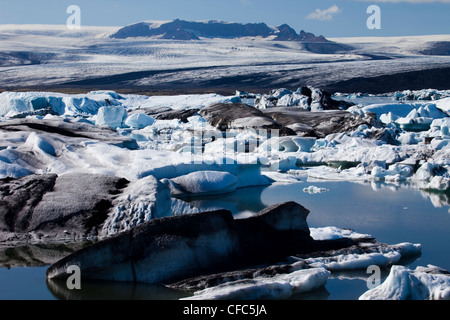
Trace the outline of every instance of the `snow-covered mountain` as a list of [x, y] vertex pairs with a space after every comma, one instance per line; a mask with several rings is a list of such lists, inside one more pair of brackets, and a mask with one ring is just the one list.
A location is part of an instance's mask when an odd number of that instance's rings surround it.
[[293, 28], [286, 24], [278, 26], [269, 26], [264, 23], [250, 23], [244, 24], [219, 21], [215, 20], [205, 21], [188, 21], [176, 19], [172, 21], [157, 21], [141, 22], [123, 27], [109, 37], [116, 39], [123, 39], [143, 37], [150, 38], [176, 40], [200, 40], [201, 38], [214, 39], [224, 39], [255, 38], [276, 41], [294, 41], [303, 43], [303, 49], [313, 53], [328, 54], [350, 50], [350, 46], [345, 45], [333, 42], [321, 35], [317, 36], [312, 33], [302, 30], [298, 34]]
[[352, 92], [381, 93], [397, 90], [416, 89], [448, 89], [450, 84], [448, 73], [450, 62], [446, 44], [450, 43], [450, 35], [403, 37], [334, 38], [328, 39], [303, 31], [297, 32], [287, 25], [272, 27], [261, 25], [238, 25], [241, 32], [260, 29], [271, 35], [266, 37], [260, 36], [230, 38], [220, 37], [204, 37], [205, 33], [194, 32], [192, 28], [200, 25], [233, 26], [238, 24], [216, 23], [196, 23], [189, 29], [171, 30], [175, 39], [183, 34], [201, 40], [185, 40], [163, 39], [171, 34], [161, 31], [173, 25], [173, 21], [139, 23], [136, 29], [159, 31], [160, 35], [123, 38], [114, 38], [124, 27], [96, 27], [84, 26], [79, 30], [70, 30], [64, 25], [0, 25], [0, 90], [32, 89], [36, 90], [79, 89], [83, 92], [100, 89], [123, 90], [127, 92], [182, 92], [187, 93], [212, 91], [230, 94], [238, 90], [257, 92], [270, 90], [276, 87], [286, 87], [294, 90], [302, 86], [309, 85], [335, 92]]

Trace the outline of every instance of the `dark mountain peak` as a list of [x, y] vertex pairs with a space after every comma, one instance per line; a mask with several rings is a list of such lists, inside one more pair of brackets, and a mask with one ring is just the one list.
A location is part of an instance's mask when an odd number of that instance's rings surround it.
[[277, 27], [270, 27], [264, 23], [246, 23], [248, 24], [226, 22], [213, 20], [202, 22], [188, 21], [177, 19], [163, 23], [142, 22], [124, 27], [110, 37], [121, 39], [133, 37], [156, 37], [164, 39], [185, 40], [197, 40], [201, 37], [208, 38], [229, 38], [258, 37], [267, 38], [275, 35], [274, 41], [294, 41], [317, 42], [328, 42], [323, 36], [316, 37], [311, 33], [307, 33], [302, 30], [299, 36], [293, 28], [286, 24], [283, 24]]
[[277, 36], [274, 40], [279, 41], [300, 41], [300, 37], [299, 36], [293, 28], [286, 24], [283, 24], [277, 27], [278, 31]]
[[299, 36], [300, 40], [298, 41], [307, 42], [331, 42], [321, 35], [320, 36], [316, 36], [312, 33], [306, 32], [303, 30], [301, 30]]

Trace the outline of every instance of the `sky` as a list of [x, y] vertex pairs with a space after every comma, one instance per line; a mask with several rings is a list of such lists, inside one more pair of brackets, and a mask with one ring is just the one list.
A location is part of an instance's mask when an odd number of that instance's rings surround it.
[[[310, 1], [288, 0], [131, 0], [124, 1], [101, 0], [0, 0], [0, 24], [65, 24], [70, 15], [66, 9], [71, 5], [76, 5], [80, 8], [81, 26], [123, 26], [142, 21], [179, 19], [196, 21], [201, 20], [219, 20], [242, 23], [255, 23], [264, 22], [273, 27], [286, 23], [298, 31], [303, 30], [329, 37], [376, 36], [399, 36], [441, 34], [450, 34], [450, 0], [322, 0]], [[367, 12], [369, 7], [374, 5], [379, 8], [379, 13], [371, 10]], [[377, 28], [369, 28], [367, 23], [369, 19], [372, 26], [377, 22]]]

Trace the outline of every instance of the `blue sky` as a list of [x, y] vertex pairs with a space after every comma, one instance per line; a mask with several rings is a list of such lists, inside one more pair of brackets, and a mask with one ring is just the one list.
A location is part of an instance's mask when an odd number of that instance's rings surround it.
[[[81, 25], [120, 26], [147, 20], [171, 20], [177, 18], [187, 20], [220, 20], [245, 23], [252, 22], [264, 22], [271, 26], [286, 23], [298, 31], [302, 29], [328, 37], [351, 36], [394, 36], [407, 35], [450, 34], [450, 0], [326, 0], [310, 1], [288, 0], [141, 0], [114, 1], [110, 0], [0, 0], [0, 24], [65, 24], [68, 17], [66, 10], [69, 5], [78, 5], [81, 9]], [[365, 12], [370, 5], [378, 5], [381, 10], [381, 30], [369, 30], [365, 24], [370, 15]]]

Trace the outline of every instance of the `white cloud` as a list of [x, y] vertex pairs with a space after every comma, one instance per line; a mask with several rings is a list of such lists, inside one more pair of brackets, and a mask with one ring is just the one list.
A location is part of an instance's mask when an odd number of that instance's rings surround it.
[[306, 19], [317, 20], [331, 20], [334, 16], [343, 11], [336, 5], [334, 5], [329, 8], [324, 10], [318, 9], [311, 13], [306, 17]]
[[373, 2], [392, 3], [399, 3], [403, 2], [414, 3], [446, 3], [450, 4], [450, 0], [355, 0], [358, 1]]

